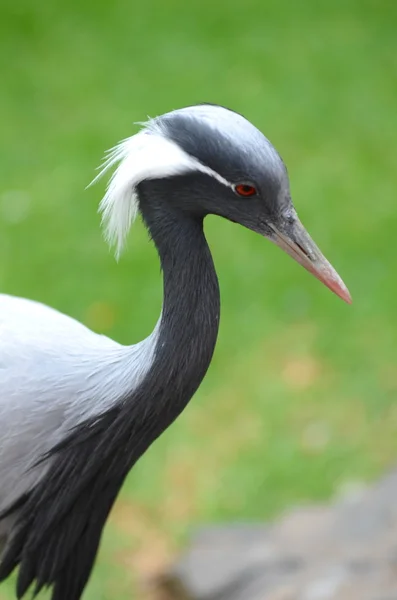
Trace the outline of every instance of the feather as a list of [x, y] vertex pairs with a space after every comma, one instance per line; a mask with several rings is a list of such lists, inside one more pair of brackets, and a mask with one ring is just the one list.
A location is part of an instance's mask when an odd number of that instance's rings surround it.
[[232, 185], [220, 175], [183, 150], [179, 145], [167, 138], [159, 123], [155, 119], [143, 124], [144, 128], [136, 134], [122, 141], [113, 148], [107, 151], [105, 160], [98, 175], [94, 179], [89, 186], [95, 183], [112, 168], [118, 165], [110, 179], [99, 209], [102, 214], [102, 221], [107, 242], [115, 248], [115, 255], [118, 260], [124, 246], [127, 234], [137, 215], [139, 208], [139, 198], [137, 190], [138, 185], [144, 180], [162, 178], [168, 178], [194, 171], [204, 172], [228, 187]]

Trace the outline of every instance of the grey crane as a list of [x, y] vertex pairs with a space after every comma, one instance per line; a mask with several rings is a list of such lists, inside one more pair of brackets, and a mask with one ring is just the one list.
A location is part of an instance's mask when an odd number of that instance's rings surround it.
[[101, 204], [106, 236], [119, 254], [135, 216], [139, 212], [158, 251], [163, 273], [164, 298], [161, 315], [151, 335], [136, 345], [123, 346], [47, 306], [25, 299], [0, 294], [0, 582], [19, 567], [16, 590], [19, 599], [30, 589], [35, 594], [50, 586], [52, 600], [78, 600], [82, 596], [94, 563], [104, 524], [127, 474], [139, 458], [184, 409], [206, 374], [215, 348], [220, 314], [220, 301], [217, 277], [203, 229], [205, 215], [215, 214], [242, 225], [277, 244], [340, 297], [350, 303], [349, 291], [303, 228], [291, 201], [288, 175], [282, 159], [267, 138], [243, 116], [219, 105], [201, 104], [172, 111], [142, 124], [141, 131], [117, 145], [108, 155], [103, 171], [116, 166]]

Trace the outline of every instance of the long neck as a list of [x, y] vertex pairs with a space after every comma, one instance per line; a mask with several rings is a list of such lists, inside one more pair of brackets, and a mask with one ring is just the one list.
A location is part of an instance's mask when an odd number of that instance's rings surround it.
[[179, 212], [164, 208], [160, 202], [156, 205], [152, 203], [142, 205], [143, 216], [159, 254], [164, 280], [164, 300], [154, 360], [153, 364], [146, 378], [146, 394], [150, 395], [155, 396], [160, 405], [164, 406], [168, 415], [175, 418], [191, 398], [205, 375], [212, 357], [218, 333], [220, 310], [220, 302], [218, 282], [210, 252], [204, 235], [202, 220], [188, 217]]
[[18, 505], [17, 535], [13, 536], [0, 570], [0, 579], [5, 577], [20, 563], [18, 593], [22, 596], [35, 578], [39, 589], [44, 585], [54, 585], [53, 598], [79, 600], [92, 569], [104, 524], [125, 478], [131, 468], [153, 442], [178, 416], [198, 387], [210, 363], [217, 337], [219, 318], [219, 294], [217, 278], [200, 221], [164, 210], [161, 203], [142, 202], [142, 213], [158, 250], [164, 274], [164, 302], [160, 326], [153, 337], [156, 343], [153, 361], [140, 384], [106, 412], [83, 422], [45, 456], [43, 460], [49, 459], [48, 469], [37, 485]]

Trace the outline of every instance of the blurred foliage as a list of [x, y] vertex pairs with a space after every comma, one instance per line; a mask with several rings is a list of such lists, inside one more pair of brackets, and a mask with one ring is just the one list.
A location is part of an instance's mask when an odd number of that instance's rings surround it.
[[[232, 224], [211, 217], [206, 227], [220, 278], [223, 308], [219, 342], [210, 372], [194, 400], [176, 424], [155, 444], [131, 474], [106, 530], [99, 560], [85, 597], [94, 600], [128, 599], [137, 582], [166, 561], [192, 525], [205, 521], [266, 519], [293, 503], [325, 498], [356, 481], [371, 479], [394, 462], [397, 453], [396, 284], [397, 5], [390, 0], [277, 0], [181, 1], [73, 0], [44, 2], [1, 0], [0, 7], [0, 258], [0, 290], [48, 303], [124, 343], [133, 343], [149, 333], [157, 318], [162, 300], [158, 261], [140, 223], [133, 228], [128, 251], [117, 266], [102, 239], [96, 209], [104, 184], [85, 190], [106, 148], [136, 130], [132, 123], [184, 105], [205, 101], [221, 103], [245, 114], [273, 141], [288, 165], [295, 205], [312, 236], [346, 281], [354, 297], [353, 307], [346, 306], [271, 244]], [[11, 584], [3, 585], [0, 600], [13, 598]]]

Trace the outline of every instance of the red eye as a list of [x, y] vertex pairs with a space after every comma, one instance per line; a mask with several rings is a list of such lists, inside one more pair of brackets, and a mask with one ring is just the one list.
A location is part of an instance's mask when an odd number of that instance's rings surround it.
[[235, 192], [241, 196], [246, 197], [252, 196], [256, 194], [256, 189], [254, 186], [247, 184], [239, 184], [235, 186]]

